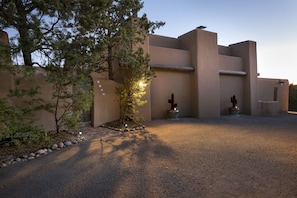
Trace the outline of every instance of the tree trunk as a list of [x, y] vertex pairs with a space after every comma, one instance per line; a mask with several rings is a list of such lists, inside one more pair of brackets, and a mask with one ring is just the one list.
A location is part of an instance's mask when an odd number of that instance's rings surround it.
[[108, 65], [108, 71], [109, 79], [112, 80], [114, 79], [113, 74], [113, 70], [112, 57], [113, 55], [112, 50], [112, 46], [108, 46], [108, 61], [107, 59]]
[[24, 63], [25, 66], [32, 66], [32, 62], [31, 51], [33, 43], [33, 42], [30, 37], [29, 30], [29, 25], [27, 19], [27, 14], [28, 14], [25, 7], [24, 6], [21, 1], [18, 1], [15, 3], [19, 17], [17, 20], [17, 24], [20, 24], [16, 27], [20, 35], [19, 43], [22, 51]]

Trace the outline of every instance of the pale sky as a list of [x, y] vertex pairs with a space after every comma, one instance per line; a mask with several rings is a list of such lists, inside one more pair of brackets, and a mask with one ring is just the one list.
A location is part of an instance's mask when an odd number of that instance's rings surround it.
[[288, 79], [290, 83], [297, 84], [297, 0], [182, 0], [141, 0], [145, 3], [142, 12], [147, 14], [150, 21], [165, 21], [166, 25], [155, 31], [155, 34], [176, 38], [181, 35], [196, 28], [201, 25], [206, 26], [206, 31], [216, 32], [218, 35], [218, 44], [226, 46], [235, 43], [243, 41], [250, 40], [257, 42], [258, 73], [260, 73], [260, 77], [282, 79]]

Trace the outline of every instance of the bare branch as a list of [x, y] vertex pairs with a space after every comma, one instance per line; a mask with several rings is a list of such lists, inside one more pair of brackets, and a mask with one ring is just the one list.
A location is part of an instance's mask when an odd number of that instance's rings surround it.
[[57, 25], [60, 20], [60, 16], [61, 18], [60, 14], [58, 14], [58, 18], [57, 19], [52, 25], [49, 30], [48, 28], [47, 31], [43, 33], [45, 35], [52, 32], [53, 31], [55, 26]]

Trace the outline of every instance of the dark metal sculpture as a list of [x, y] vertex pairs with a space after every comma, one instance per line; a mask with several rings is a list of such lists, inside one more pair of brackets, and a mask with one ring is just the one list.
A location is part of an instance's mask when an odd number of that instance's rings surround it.
[[237, 100], [234, 94], [231, 98], [231, 102], [233, 106], [231, 107], [236, 108], [237, 106]]
[[178, 104], [174, 103], [174, 95], [172, 92], [171, 97], [171, 99], [168, 99], [168, 103], [172, 104], [171, 105], [171, 110], [176, 110], [174, 109], [178, 106], [176, 105]]

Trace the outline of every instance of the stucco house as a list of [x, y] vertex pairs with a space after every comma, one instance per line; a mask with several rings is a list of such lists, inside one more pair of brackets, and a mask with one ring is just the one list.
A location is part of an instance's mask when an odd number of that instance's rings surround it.
[[230, 101], [231, 96], [235, 95], [240, 109], [240, 113], [251, 115], [274, 115], [288, 110], [288, 80], [282, 79], [268, 79], [258, 78], [256, 42], [250, 41], [239, 42], [228, 46], [220, 46], [217, 42], [217, 34], [212, 32], [197, 28], [176, 38], [171, 38], [154, 35], [150, 35], [148, 45], [151, 61], [151, 66], [156, 72], [157, 78], [152, 82], [151, 89], [151, 119], [164, 118], [164, 111], [168, 108], [167, 99], [171, 93], [175, 93], [181, 116], [188, 116], [200, 118], [217, 117], [223, 114], [228, 114], [228, 108], [232, 105]]
[[[146, 97], [147, 103], [138, 109], [146, 121], [166, 118], [166, 113], [170, 106], [168, 100], [173, 92], [175, 96], [175, 101], [178, 105], [179, 117], [211, 118], [218, 117], [228, 114], [228, 109], [231, 105], [230, 99], [234, 94], [237, 98], [240, 114], [271, 116], [275, 116], [288, 111], [288, 90], [289, 82], [285, 79], [266, 79], [258, 77], [257, 66], [257, 55], [256, 42], [252, 41], [246, 41], [233, 44], [226, 46], [220, 46], [217, 42], [217, 33], [212, 32], [197, 28], [182, 35], [177, 38], [155, 35], [149, 35], [142, 47], [150, 56], [150, 66], [155, 72], [157, 77], [153, 79], [152, 84], [146, 87]], [[91, 125], [96, 126], [119, 118], [119, 108], [116, 100], [115, 89], [118, 84], [114, 81], [108, 80], [108, 75], [103, 73], [92, 73], [94, 89], [94, 104], [90, 112]], [[2, 97], [6, 94], [8, 90], [14, 87], [12, 78], [0, 71], [0, 75], [1, 81], [6, 83], [0, 85], [0, 96]], [[43, 125], [47, 128], [52, 128], [53, 124], [47, 117], [45, 112], [40, 112], [39, 119], [39, 124]], [[43, 87], [49, 93], [50, 88], [48, 84], [40, 79], [36, 78]]]
[[[217, 42], [217, 33], [210, 32], [199, 28], [197, 28], [176, 38], [156, 35], [150, 35], [145, 43], [143, 47], [150, 56], [150, 64], [157, 76], [147, 89], [146, 98], [149, 102], [139, 110], [146, 120], [166, 118], [166, 113], [170, 106], [167, 101], [172, 93], [174, 93], [180, 117], [213, 118], [228, 114], [229, 107], [232, 106], [230, 99], [234, 94], [237, 98], [240, 114], [271, 116], [275, 116], [288, 111], [288, 88], [289, 82], [285, 79], [267, 79], [258, 77], [257, 66], [257, 55], [256, 42], [252, 41], [246, 41], [233, 44], [226, 46], [220, 46]], [[101, 94], [95, 84], [94, 118], [93, 123], [97, 124], [101, 124], [103, 120], [96, 120], [102, 112], [99, 103], [107, 96]], [[101, 87], [109, 87], [107, 79], [103, 81], [96, 77], [94, 84], [100, 80]], [[104, 114], [104, 122], [108, 114], [108, 110]], [[104, 103], [104, 108], [110, 109]], [[110, 108], [115, 104], [109, 104]]]

